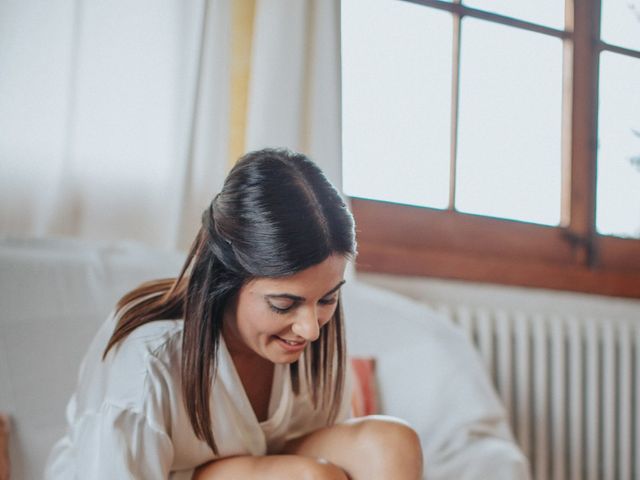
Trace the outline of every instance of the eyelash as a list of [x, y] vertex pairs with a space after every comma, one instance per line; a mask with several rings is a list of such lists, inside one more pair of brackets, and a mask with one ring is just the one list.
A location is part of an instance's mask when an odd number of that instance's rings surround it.
[[293, 305], [286, 308], [280, 308], [273, 305], [269, 303], [269, 308], [273, 311], [278, 314], [284, 314], [288, 312], [292, 307]]
[[[270, 309], [278, 314], [285, 314], [291, 310], [296, 304], [295, 303], [285, 308], [280, 308], [270, 303], [268, 303]], [[337, 297], [333, 297], [329, 299], [322, 299], [318, 302], [323, 306], [330, 305], [334, 305], [337, 301]]]
[[331, 305], [336, 303], [337, 301], [337, 297], [333, 297], [329, 299], [322, 299], [318, 302], [321, 303], [323, 305]]

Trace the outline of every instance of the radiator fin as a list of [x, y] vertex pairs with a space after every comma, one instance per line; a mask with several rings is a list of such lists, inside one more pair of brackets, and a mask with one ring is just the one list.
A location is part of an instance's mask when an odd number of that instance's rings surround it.
[[530, 461], [534, 480], [628, 480], [640, 478], [640, 382], [638, 378], [640, 370], [640, 325], [637, 320], [592, 318], [573, 315], [533, 314], [456, 305], [440, 305], [439, 310], [458, 324], [478, 349], [505, 406], [516, 439]]
[[552, 474], [549, 478], [556, 480], [564, 480], [568, 478], [567, 465], [567, 440], [565, 420], [568, 413], [566, 406], [566, 380], [565, 355], [567, 351], [565, 329], [565, 325], [557, 318], [551, 318], [548, 326], [551, 336], [551, 353], [549, 357], [551, 369], [551, 416], [551, 434]]

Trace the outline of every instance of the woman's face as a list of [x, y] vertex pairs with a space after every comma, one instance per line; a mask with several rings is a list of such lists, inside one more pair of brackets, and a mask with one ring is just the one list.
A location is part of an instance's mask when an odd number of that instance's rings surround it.
[[332, 255], [322, 262], [306, 269], [291, 276], [279, 278], [257, 278], [245, 284], [225, 312], [223, 335], [228, 348], [235, 360], [238, 355], [248, 358], [256, 355], [273, 363], [292, 363], [298, 359], [307, 345], [319, 338], [321, 328], [332, 318], [336, 308], [340, 288], [344, 281], [344, 273], [347, 261], [342, 255]]

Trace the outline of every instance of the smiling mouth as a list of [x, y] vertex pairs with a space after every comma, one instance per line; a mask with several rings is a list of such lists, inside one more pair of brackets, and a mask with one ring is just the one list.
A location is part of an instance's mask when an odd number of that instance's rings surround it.
[[289, 345], [294, 346], [299, 346], [307, 342], [303, 341], [294, 341], [285, 339], [281, 337], [278, 337], [279, 339], [283, 341]]
[[307, 342], [306, 340], [300, 341], [296, 341], [290, 340], [277, 336], [274, 337], [284, 346], [288, 347], [288, 349], [291, 349], [296, 350], [304, 348], [306, 346]]

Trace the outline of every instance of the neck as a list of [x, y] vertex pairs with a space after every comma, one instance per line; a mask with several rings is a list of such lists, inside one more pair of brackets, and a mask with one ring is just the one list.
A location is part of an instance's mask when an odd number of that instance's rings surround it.
[[221, 333], [228, 351], [233, 361], [237, 368], [241, 366], [251, 366], [256, 369], [261, 368], [265, 368], [274, 365], [270, 361], [262, 357], [245, 345], [238, 335], [229, 328], [223, 327]]

